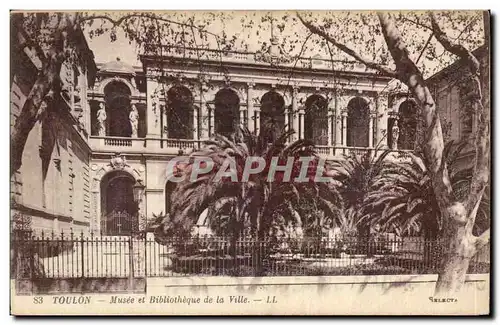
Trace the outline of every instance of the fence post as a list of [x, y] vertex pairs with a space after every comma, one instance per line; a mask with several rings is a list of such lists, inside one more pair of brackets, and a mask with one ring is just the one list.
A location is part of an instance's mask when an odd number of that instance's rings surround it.
[[149, 232], [145, 231], [144, 240], [144, 278], [148, 277], [147, 276], [147, 261], [148, 263], [147, 256], [147, 242], [148, 240], [147, 235], [148, 233]]
[[30, 259], [30, 279], [33, 281], [35, 277], [34, 267], [35, 267], [34, 257], [35, 251], [34, 246], [35, 238], [33, 234], [31, 232], [29, 237], [30, 239], [29, 243]]
[[85, 262], [84, 253], [84, 243], [83, 230], [81, 233], [81, 238], [80, 242], [81, 248], [81, 277], [84, 278], [84, 266]]
[[133, 237], [131, 233], [129, 236], [129, 289], [130, 291], [133, 287], [134, 271], [133, 251]]

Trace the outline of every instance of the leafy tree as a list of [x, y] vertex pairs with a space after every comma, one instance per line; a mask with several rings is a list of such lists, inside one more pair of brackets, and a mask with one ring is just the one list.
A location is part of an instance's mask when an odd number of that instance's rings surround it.
[[[489, 67], [489, 57], [483, 68], [464, 40], [450, 38], [441, 25], [443, 21], [452, 26], [459, 22], [469, 28], [467, 23], [471, 15], [455, 15], [450, 12], [432, 12], [428, 14], [416, 13], [406, 18], [404, 14], [380, 12], [375, 15], [362, 15], [361, 25], [367, 28], [373, 28], [371, 33], [365, 36], [376, 42], [375, 34], [382, 35], [392, 60], [390, 64], [385, 60], [371, 60], [361, 55], [351, 47], [342, 42], [347, 37], [339, 38], [330, 33], [331, 24], [319, 24], [302, 13], [298, 13], [298, 17], [307, 28], [333, 46], [361, 63], [383, 75], [391, 77], [403, 83], [418, 104], [425, 134], [422, 144], [423, 153], [428, 163], [428, 172], [443, 221], [443, 235], [447, 240], [445, 252], [436, 287], [436, 295], [443, 295], [459, 291], [463, 285], [470, 260], [479, 250], [489, 242], [490, 234], [489, 229], [479, 236], [474, 236], [472, 232], [480, 202], [488, 183], [490, 159], [490, 113], [488, 99], [482, 97], [482, 85], [489, 88], [489, 82], [486, 78]], [[429, 35], [429, 42], [420, 45], [422, 55], [427, 48], [431, 39], [435, 38], [438, 46], [461, 60], [469, 70], [471, 77], [469, 83], [475, 95], [471, 103], [478, 120], [477, 131], [474, 137], [474, 145], [475, 153], [473, 170], [468, 194], [461, 199], [454, 198], [449, 169], [444, 154], [444, 141], [440, 118], [433, 96], [426, 83], [422, 70], [418, 65], [419, 58], [413, 57], [410, 46], [415, 45], [414, 39], [405, 36], [397, 24], [396, 18], [401, 16], [411, 21]], [[489, 46], [489, 17], [486, 11], [483, 16], [486, 46]], [[476, 40], [480, 37], [476, 31]], [[432, 59], [433, 53], [427, 53]]]

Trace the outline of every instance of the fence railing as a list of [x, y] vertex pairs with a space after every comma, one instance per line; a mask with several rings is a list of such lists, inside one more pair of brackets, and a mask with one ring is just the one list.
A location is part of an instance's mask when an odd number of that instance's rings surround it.
[[[269, 237], [258, 239], [250, 237], [213, 236], [173, 237], [162, 243], [156, 242], [152, 234], [132, 236], [98, 236], [70, 233], [33, 235], [29, 232], [12, 236], [12, 274], [19, 279], [34, 278], [97, 278], [202, 276], [229, 276], [363, 275], [394, 274], [435, 274], [442, 260], [444, 243], [442, 240], [425, 240], [419, 237], [403, 238], [378, 236], [378, 237], [337, 238], [316, 236], [312, 237], [293, 237], [289, 236]], [[485, 253], [477, 254], [470, 263], [468, 273], [488, 273], [490, 264], [488, 249]]]

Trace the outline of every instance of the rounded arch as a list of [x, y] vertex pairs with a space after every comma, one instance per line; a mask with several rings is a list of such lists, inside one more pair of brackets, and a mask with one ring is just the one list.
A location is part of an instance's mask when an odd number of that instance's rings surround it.
[[225, 85], [224, 89], [229, 89], [233, 91], [238, 97], [240, 101], [240, 106], [241, 104], [242, 103], [246, 103], [247, 99], [247, 88], [245, 85], [241, 84], [231, 84], [226, 86]]
[[[103, 193], [101, 190], [101, 183], [103, 179], [114, 172], [119, 171], [128, 175], [135, 180], [135, 184], [139, 183], [143, 185], [143, 180], [141, 172], [126, 163], [123, 163], [118, 166], [114, 166], [110, 163], [100, 167], [96, 164], [92, 165], [91, 170], [95, 173], [92, 178], [91, 193], [92, 208], [91, 215], [92, 215], [91, 222], [91, 227], [94, 231], [104, 233], [103, 229], [101, 227], [105, 214], [105, 207], [101, 203]], [[145, 214], [145, 206], [143, 205], [145, 197], [143, 196], [140, 200], [139, 208], [140, 208], [139, 214]]]
[[101, 204], [102, 217], [101, 218], [101, 232], [105, 235], [127, 235], [138, 228], [138, 216], [139, 206], [134, 197], [134, 186], [136, 182], [135, 178], [129, 173], [122, 170], [113, 170], [102, 177], [100, 182]]
[[240, 105], [240, 99], [237, 92], [230, 88], [223, 88], [216, 93], [214, 98], [215, 110], [214, 114], [215, 124], [215, 133], [221, 134], [225, 136], [229, 136], [238, 130], [239, 125], [240, 121], [240, 115], [239, 111]]
[[317, 145], [328, 145], [328, 103], [326, 98], [318, 94], [312, 94], [306, 100], [305, 104], [304, 129], [304, 138], [311, 141]]
[[132, 129], [129, 118], [131, 107], [131, 93], [126, 84], [121, 81], [113, 80], [104, 87], [104, 98], [107, 114], [106, 125], [107, 123], [107, 135], [111, 136], [126, 137], [130, 137], [132, 134]]
[[261, 108], [260, 119], [261, 131], [264, 135], [268, 142], [274, 142], [284, 129], [285, 127], [285, 101], [283, 95], [279, 93], [274, 90], [267, 92], [261, 97]]
[[116, 82], [124, 83], [122, 84], [126, 85], [129, 90], [130, 94], [134, 96], [139, 95], [138, 91], [129, 80], [126, 79], [121, 77], [113, 77], [111, 78], [107, 78], [100, 82], [98, 90], [98, 92], [103, 93], [105, 92], [105, 88], [111, 83]]
[[400, 132], [398, 140], [398, 148], [405, 150], [413, 150], [415, 146], [417, 129], [417, 106], [415, 101], [411, 99], [403, 101], [398, 108], [399, 126]]
[[190, 89], [182, 85], [173, 85], [167, 92], [167, 101], [166, 106], [167, 110], [166, 114], [167, 120], [167, 132], [169, 138], [180, 139], [193, 139], [193, 116], [194, 112], [193, 111], [194, 98]]
[[347, 137], [346, 142], [347, 146], [352, 147], [369, 147], [369, 138], [370, 134], [369, 125], [370, 113], [369, 102], [365, 99], [361, 97], [355, 97], [350, 99], [347, 106]]
[[403, 102], [410, 101], [416, 105], [417, 105], [415, 100], [412, 98], [408, 98], [408, 96], [404, 95], [406, 96], [400, 97], [399, 96], [392, 101], [393, 102], [391, 106], [392, 111], [396, 113], [398, 113], [400, 107]]
[[106, 176], [108, 174], [118, 170], [126, 173], [133, 177], [136, 182], [143, 182], [141, 175], [138, 171], [127, 164], [125, 164], [120, 168], [114, 168], [111, 164], [107, 164], [99, 169], [98, 168], [94, 179], [97, 183], [101, 182], [102, 178]]

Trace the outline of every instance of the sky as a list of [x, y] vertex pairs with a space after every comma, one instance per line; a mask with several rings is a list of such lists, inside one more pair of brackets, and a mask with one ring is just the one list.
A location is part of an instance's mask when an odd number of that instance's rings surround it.
[[[195, 25], [206, 24], [205, 30], [217, 35], [225, 34], [236, 39], [234, 49], [252, 52], [258, 51], [270, 43], [271, 35], [271, 25], [269, 17], [273, 19], [273, 32], [278, 38], [285, 53], [296, 56], [302, 50], [301, 56], [306, 57], [319, 56], [330, 59], [330, 53], [317, 35], [308, 38], [309, 31], [295, 18], [295, 13], [282, 11], [266, 12], [258, 11], [196, 12], [166, 12], [166, 17], [178, 21], [185, 21], [193, 17]], [[374, 15], [368, 15], [368, 22], [360, 23], [363, 13], [327, 12], [313, 12], [309, 18], [316, 21], [318, 25], [323, 25], [327, 22], [333, 23], [328, 32], [344, 43], [349, 45], [362, 54], [378, 61], [387, 52], [383, 38], [380, 34], [374, 34], [373, 26], [378, 26], [378, 22]], [[455, 60], [432, 38], [422, 56], [420, 50], [426, 42], [430, 35], [429, 31], [405, 20], [398, 20], [398, 27], [404, 36], [413, 59], [418, 61], [419, 66], [427, 76], [436, 72]], [[93, 38], [88, 37], [89, 46], [93, 50], [97, 64], [113, 61], [118, 57], [124, 62], [133, 65], [140, 66], [137, 47], [134, 43], [130, 44], [122, 30], [117, 29], [117, 41], [111, 42], [109, 33]], [[461, 42], [471, 49], [475, 48], [482, 42], [475, 39], [482, 38], [482, 19], [477, 19], [478, 14], [463, 13], [454, 13], [454, 20], [448, 20], [444, 16], [441, 27], [453, 38], [458, 36]], [[207, 45], [211, 48], [218, 48], [214, 36], [208, 36]], [[334, 59], [344, 59], [349, 57], [333, 48]], [[198, 44], [203, 43], [202, 39], [194, 37]], [[413, 18], [412, 13], [408, 17]]]

